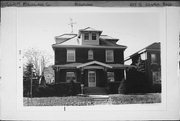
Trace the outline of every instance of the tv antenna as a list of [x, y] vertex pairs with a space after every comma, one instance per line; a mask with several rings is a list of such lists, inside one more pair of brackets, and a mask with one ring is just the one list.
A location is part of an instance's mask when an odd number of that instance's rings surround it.
[[74, 20], [71, 18], [70, 17], [70, 22], [71, 23], [67, 24], [71, 26], [71, 33], [73, 33], [73, 28], [74, 24], [75, 24], [77, 23], [72, 21]]

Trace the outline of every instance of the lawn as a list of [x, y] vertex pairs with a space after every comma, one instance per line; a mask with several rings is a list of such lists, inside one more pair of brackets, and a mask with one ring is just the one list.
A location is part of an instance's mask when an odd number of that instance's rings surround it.
[[77, 96], [59, 97], [48, 97], [30, 98], [25, 98], [23, 99], [24, 103], [24, 106], [84, 106], [93, 105], [97, 105], [102, 104], [100, 105], [107, 104], [117, 105], [120, 104], [135, 104], [152, 103], [160, 103], [161, 101], [161, 94], [159, 93], [149, 93], [147, 94], [128, 94], [130, 95], [117, 94], [107, 95], [103, 97], [85, 96]]

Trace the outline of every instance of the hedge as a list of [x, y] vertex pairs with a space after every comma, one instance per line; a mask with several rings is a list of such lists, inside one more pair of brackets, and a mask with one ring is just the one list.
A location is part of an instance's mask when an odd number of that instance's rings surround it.
[[[72, 95], [70, 96], [76, 95], [81, 93], [81, 88], [80, 83], [60, 83], [56, 84], [46, 84], [46, 86], [39, 86], [37, 87], [33, 86], [33, 97], [48, 97], [52, 96], [50, 97], [55, 96], [68, 96]], [[24, 96], [29, 96], [28, 94], [24, 94]]]

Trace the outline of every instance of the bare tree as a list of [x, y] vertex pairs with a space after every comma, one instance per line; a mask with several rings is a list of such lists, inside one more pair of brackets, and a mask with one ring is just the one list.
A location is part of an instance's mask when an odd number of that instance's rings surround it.
[[41, 75], [45, 67], [47, 67], [49, 63], [50, 63], [52, 58], [53, 58], [53, 56], [49, 54], [45, 51], [44, 50], [40, 50], [32, 48], [32, 49], [25, 50], [23, 54], [23, 58], [25, 59], [25, 63], [24, 64], [28, 63], [32, 63], [35, 69], [35, 73], [39, 76]]

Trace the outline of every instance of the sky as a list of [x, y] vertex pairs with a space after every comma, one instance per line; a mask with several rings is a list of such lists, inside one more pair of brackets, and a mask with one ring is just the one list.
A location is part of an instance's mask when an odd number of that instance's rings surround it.
[[108, 35], [115, 38], [119, 38], [118, 44], [128, 46], [124, 54], [125, 58], [143, 48], [155, 42], [160, 42], [160, 18], [158, 12], [151, 11], [147, 10], [126, 9], [112, 8], [89, 8], [91, 7], [85, 8], [78, 8], [74, 7], [68, 8], [64, 7], [60, 8], [40, 8], [19, 8], [17, 14], [17, 28], [18, 42], [21, 43], [22, 49], [37, 48], [46, 52], [54, 56], [54, 53], [51, 45], [55, 43], [54, 37], [61, 35], [65, 33], [71, 33], [70, 21], [71, 17], [75, 23], [73, 31], [77, 34], [79, 29], [83, 29], [87, 27], [91, 27], [95, 29], [102, 30], [102, 35]]

